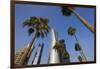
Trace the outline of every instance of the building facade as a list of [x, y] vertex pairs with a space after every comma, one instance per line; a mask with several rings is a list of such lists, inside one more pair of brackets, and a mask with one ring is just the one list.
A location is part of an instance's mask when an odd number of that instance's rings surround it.
[[[29, 58], [30, 52], [29, 50], [28, 52], [29, 44], [26, 45], [26, 46], [22, 48], [17, 52], [16, 52], [14, 60], [14, 64], [17, 65], [23, 65], [27, 64]], [[29, 53], [27, 55], [29, 56], [25, 56], [26, 53]]]
[[56, 32], [55, 33], [54, 29], [51, 29], [51, 39], [52, 37], [51, 42], [51, 47], [49, 53], [48, 63], [50, 64], [55, 63], [69, 63], [70, 61], [70, 56], [66, 49], [65, 41], [63, 40], [58, 40], [58, 36]]

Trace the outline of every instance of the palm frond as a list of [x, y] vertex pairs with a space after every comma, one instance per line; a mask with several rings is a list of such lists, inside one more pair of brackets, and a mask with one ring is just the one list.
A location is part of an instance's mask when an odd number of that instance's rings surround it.
[[23, 22], [23, 27], [24, 27], [30, 24], [30, 19], [28, 19]]
[[38, 31], [37, 36], [37, 37], [41, 36], [43, 38], [48, 35], [47, 34], [49, 31], [50, 27], [48, 25], [48, 19], [39, 17], [33, 17], [35, 16], [31, 17], [24, 22], [23, 25], [24, 26], [28, 26], [29, 29], [28, 32], [29, 35], [33, 33], [34, 32], [34, 28], [37, 33]]
[[45, 24], [46, 26], [49, 21], [48, 19], [44, 19], [44, 21], [43, 21]]
[[60, 43], [58, 42], [56, 42], [55, 46], [52, 48], [59, 50], [60, 46]]
[[34, 26], [36, 22], [36, 17], [31, 17], [29, 18], [23, 22], [23, 27], [28, 26]]
[[74, 9], [76, 8], [67, 6], [62, 6], [61, 8], [63, 9], [61, 11], [64, 16], [70, 16], [72, 14], [72, 10], [71, 9], [75, 10]]
[[78, 59], [81, 63], [82, 61], [82, 57], [80, 56], [78, 56]]
[[30, 20], [33, 25], [37, 23], [39, 23], [38, 20], [38, 18], [36, 17], [30, 17]]
[[28, 30], [28, 34], [31, 35], [34, 31], [34, 29], [33, 28], [29, 28]]
[[65, 59], [69, 58], [69, 54], [66, 52], [65, 51], [63, 55], [64, 59]]
[[75, 51], [80, 51], [81, 49], [79, 43], [76, 43], [75, 46]]
[[48, 19], [46, 18], [40, 18], [40, 21], [45, 24], [49, 23], [48, 22]]
[[40, 37], [40, 32], [38, 30], [37, 35], [37, 37]]
[[67, 31], [69, 35], [73, 36], [75, 34], [76, 30], [75, 28], [71, 27], [69, 27]]

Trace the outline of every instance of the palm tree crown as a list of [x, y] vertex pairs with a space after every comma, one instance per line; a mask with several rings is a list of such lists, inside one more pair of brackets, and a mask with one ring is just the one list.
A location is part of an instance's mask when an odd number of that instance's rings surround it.
[[[30, 36], [33, 32], [34, 34], [34, 35], [30, 43], [29, 42], [29, 47], [26, 54], [24, 56], [23, 61], [26, 60], [28, 60], [30, 56], [32, 54], [28, 52], [30, 52], [31, 51], [32, 52], [31, 48], [33, 49], [34, 47], [34, 45], [33, 45], [36, 38], [40, 36], [43, 38], [45, 36], [47, 36], [47, 34], [49, 31], [50, 27], [48, 25], [48, 19], [39, 17], [31, 17], [27, 19], [23, 22], [23, 27], [27, 26], [28, 28], [28, 33]], [[29, 56], [27, 56], [28, 54]], [[28, 58], [27, 59], [27, 57], [28, 57]]]
[[80, 51], [81, 49], [80, 44], [77, 42], [75, 45], [75, 51]]
[[61, 8], [63, 9], [61, 11], [64, 16], [69, 16], [73, 13], [70, 9], [70, 8], [74, 10], [76, 8], [67, 6], [62, 6]]
[[78, 59], [81, 63], [82, 61], [82, 57], [80, 56], [78, 56]]
[[[79, 41], [76, 36], [75, 33], [76, 33], [76, 29], [70, 26], [67, 31], [70, 36], [74, 36], [77, 42], [75, 45], [75, 51], [79, 51], [82, 57], [85, 61], [87, 60], [83, 52], [83, 50], [81, 46], [80, 45]], [[81, 57], [79, 57], [78, 58], [81, 62]]]
[[71, 36], [75, 35], [76, 29], [70, 26], [67, 31], [70, 36], [71, 34]]
[[36, 31], [37, 33], [37, 37], [41, 36], [42, 37], [47, 36], [47, 32], [48, 33], [50, 28], [47, 23], [48, 23], [48, 19], [39, 17], [30, 17], [29, 19], [25, 20], [25, 23], [24, 21], [23, 26], [28, 26], [29, 30], [28, 28], [28, 34], [30, 35]]

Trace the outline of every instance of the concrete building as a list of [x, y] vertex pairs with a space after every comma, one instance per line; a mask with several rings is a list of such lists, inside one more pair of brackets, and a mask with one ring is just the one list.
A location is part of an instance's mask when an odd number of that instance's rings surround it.
[[56, 63], [60, 63], [60, 58], [58, 50], [53, 47], [57, 44], [56, 43], [58, 40], [56, 32], [55, 33], [54, 29], [51, 29], [51, 48], [50, 49], [48, 62], [49, 64]]
[[69, 63], [70, 62], [70, 58], [69, 54], [66, 49], [66, 46], [64, 40], [58, 40], [58, 36], [56, 32], [55, 33], [54, 29], [51, 29], [51, 39], [52, 37], [51, 42], [51, 47], [49, 53], [48, 64], [61, 63]]
[[[21, 48], [17, 53], [16, 51], [15, 56], [14, 60], [15, 58], [14, 64], [17, 65], [26, 65], [29, 59], [31, 53], [33, 49], [33, 46], [30, 51], [28, 51], [29, 45], [28, 43], [27, 45], [24, 46], [26, 47]], [[27, 55], [27, 56], [24, 55], [28, 54]]]

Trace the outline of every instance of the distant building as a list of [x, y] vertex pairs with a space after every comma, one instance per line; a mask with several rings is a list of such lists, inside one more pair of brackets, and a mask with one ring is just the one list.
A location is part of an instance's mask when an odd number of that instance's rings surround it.
[[54, 48], [56, 44], [57, 40], [58, 42], [57, 34], [54, 29], [51, 29], [51, 45], [49, 53], [48, 64], [50, 64], [54, 63], [52, 64], [56, 63], [60, 63], [60, 58], [58, 50]]
[[[17, 52], [16, 51], [14, 64], [17, 65], [26, 65], [29, 59], [29, 57], [31, 53], [31, 51], [29, 51], [28, 52], [29, 44], [26, 45], [26, 46], [22, 48]], [[27, 54], [29, 56], [24, 56]], [[32, 50], [34, 48], [30, 49]]]

